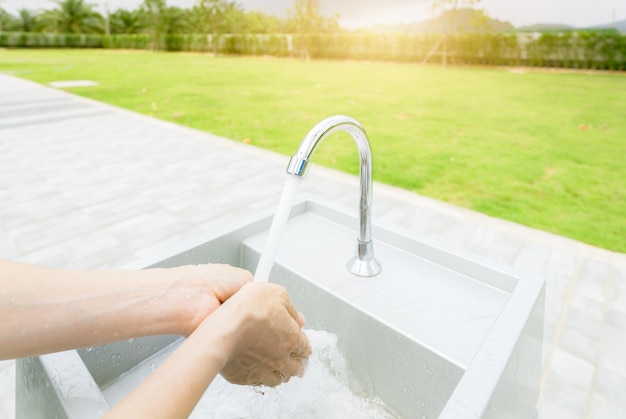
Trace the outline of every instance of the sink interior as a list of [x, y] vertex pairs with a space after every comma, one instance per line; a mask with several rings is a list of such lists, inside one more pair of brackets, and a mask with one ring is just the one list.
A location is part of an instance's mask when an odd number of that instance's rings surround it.
[[[524, 409], [536, 401], [539, 368], [529, 368], [525, 371], [511, 370], [507, 360], [532, 357], [532, 366], [541, 352], [541, 329], [537, 320], [529, 326], [528, 318], [542, 319], [543, 281], [525, 281], [522, 288], [520, 277], [465, 255], [442, 249], [433, 243], [415, 239], [389, 226], [373, 225], [374, 249], [383, 271], [377, 276], [370, 278], [357, 277], [347, 272], [346, 263], [352, 255], [358, 222], [355, 217], [330, 205], [307, 200], [294, 205], [280, 246], [270, 280], [287, 288], [295, 305], [306, 316], [307, 328], [327, 331], [337, 335], [337, 344], [347, 363], [352, 390], [366, 397], [377, 397], [401, 417], [443, 418], [448, 410], [458, 417], [498, 417], [484, 414], [500, 383], [507, 382], [509, 370], [524, 382], [524, 391], [514, 390]], [[254, 271], [271, 222], [269, 214], [199, 240], [182, 244], [179, 251], [165, 253], [129, 266], [133, 268], [164, 267], [213, 262], [227, 263]], [[121, 389], [115, 387], [122, 376], [142, 362], [178, 340], [174, 335], [136, 339], [76, 351], [108, 403], [113, 404], [131, 390], [140, 378]], [[459, 409], [472, 409], [472, 416], [458, 416]], [[510, 395], [506, 389], [504, 399]]]
[[[331, 212], [325, 207], [310, 203], [308, 210], [292, 217], [285, 230], [283, 244], [277, 252], [276, 264], [285, 267], [310, 281], [312, 287], [327, 290], [383, 323], [465, 368], [473, 358], [505, 306], [517, 283], [517, 278], [429, 246], [424, 246], [383, 229], [374, 227], [376, 257], [384, 265], [381, 274], [371, 278], [358, 277], [348, 272], [345, 266], [354, 248], [356, 227], [336, 213]], [[262, 250], [268, 231], [262, 231], [244, 240], [243, 265], [255, 267], [255, 257]], [[307, 297], [312, 289], [300, 297], [299, 285], [289, 283], [298, 304], [314, 312], [318, 302]], [[273, 279], [279, 283], [283, 278], [276, 269]], [[309, 313], [314, 317], [324, 313]]]

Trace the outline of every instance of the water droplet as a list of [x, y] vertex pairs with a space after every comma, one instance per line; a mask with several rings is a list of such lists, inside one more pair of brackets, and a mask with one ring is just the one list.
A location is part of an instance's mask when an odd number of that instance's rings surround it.
[[134, 338], [132, 338], [132, 337], [128, 339], [128, 342], [131, 343], [133, 342]]
[[158, 364], [156, 362], [152, 362], [150, 365], [150, 370], [153, 372], [158, 368]]
[[85, 351], [91, 352], [93, 349], [93, 347], [89, 347], [85, 349], [87, 350]]

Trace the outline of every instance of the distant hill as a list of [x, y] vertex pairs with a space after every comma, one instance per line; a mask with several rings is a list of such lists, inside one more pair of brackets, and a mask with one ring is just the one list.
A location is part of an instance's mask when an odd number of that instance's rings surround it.
[[539, 23], [537, 24], [529, 25], [516, 28], [516, 31], [523, 32], [534, 32], [555, 31], [565, 31], [578, 29], [576, 27], [568, 25], [562, 24]]
[[568, 25], [560, 24], [543, 23], [520, 27], [516, 28], [516, 31], [523, 32], [536, 32], [559, 31], [582, 30], [609, 30], [614, 29], [622, 33], [626, 33], [626, 19], [624, 19], [611, 24], [611, 23], [604, 24], [588, 27], [581, 28]]
[[381, 32], [431, 33], [458, 32], [466, 33], [471, 32], [497, 32], [514, 31], [515, 29], [511, 23], [491, 18], [485, 15], [482, 11], [469, 8], [463, 8], [455, 11], [451, 10], [443, 13], [439, 16], [435, 18], [420, 22], [398, 24], [376, 25], [370, 28], [370, 30]]
[[618, 21], [617, 21], [612, 24], [610, 23], [591, 27], [585, 28], [588, 29], [615, 29], [620, 32], [622, 33], [626, 33], [626, 19]]
[[626, 19], [610, 23], [582, 28], [564, 24], [546, 23], [540, 23], [516, 28], [509, 22], [491, 18], [487, 16], [480, 10], [468, 8], [464, 8], [454, 11], [446, 11], [438, 17], [420, 22], [394, 24], [376, 25], [368, 29], [377, 32], [435, 33], [454, 32], [466, 33], [471, 32], [549, 32], [580, 30], [607, 30], [614, 29], [622, 33], [626, 33]]

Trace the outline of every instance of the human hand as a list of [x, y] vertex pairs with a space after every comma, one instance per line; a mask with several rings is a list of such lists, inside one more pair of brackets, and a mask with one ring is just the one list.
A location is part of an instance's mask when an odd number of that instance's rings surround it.
[[[311, 353], [309, 341], [302, 331], [304, 317], [296, 310], [284, 288], [274, 284], [251, 282], [244, 285], [211, 313], [201, 323], [164, 363], [127, 397], [108, 413], [107, 418], [149, 417], [178, 418], [189, 417], [196, 403], [219, 372], [233, 384], [260, 384], [275, 386], [287, 381], [294, 375], [303, 375], [304, 363]], [[214, 293], [217, 301], [231, 290], [231, 286], [225, 285]], [[234, 272], [229, 267], [216, 267], [224, 270], [225, 278]], [[155, 394], [168, 396], [155, 398]], [[208, 269], [214, 273], [214, 267]]]
[[253, 282], [245, 285], [219, 309], [228, 310], [231, 316], [238, 319], [237, 330], [237, 343], [221, 373], [224, 378], [233, 384], [249, 384], [275, 386], [288, 381], [293, 376], [302, 376], [306, 361], [311, 353], [311, 347], [308, 339], [302, 330], [305, 317], [294, 308], [287, 292], [283, 287], [273, 284]]
[[175, 294], [179, 295], [181, 300], [181, 334], [188, 337], [210, 313], [216, 310], [219, 306], [234, 294], [245, 284], [252, 281], [252, 274], [246, 270], [225, 264], [205, 264], [203, 265], [189, 265], [166, 269], [158, 269], [172, 280], [174, 285], [170, 285], [171, 290], [175, 290]]

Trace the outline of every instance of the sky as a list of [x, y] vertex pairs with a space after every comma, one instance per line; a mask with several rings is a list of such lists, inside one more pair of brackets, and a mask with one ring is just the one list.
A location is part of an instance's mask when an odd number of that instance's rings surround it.
[[[597, 25], [626, 19], [626, 0], [483, 0], [477, 5], [491, 17], [511, 22], [515, 26], [520, 26], [538, 23], [558, 23], [581, 27]], [[428, 6], [429, 1], [421, 0], [319, 0], [323, 14], [330, 16], [339, 13], [341, 25], [350, 28], [365, 27], [379, 23], [393, 23], [422, 21], [431, 17]], [[285, 17], [287, 10], [292, 8], [294, 0], [235, 0], [247, 10], [256, 10]], [[34, 9], [55, 7], [53, 0], [0, 0], [0, 7], [14, 14], [20, 8]], [[107, 3], [111, 11], [121, 8], [130, 9], [137, 7], [144, 0], [84, 0], [88, 3], [96, 4], [99, 10], [104, 11]], [[167, 0], [167, 4], [188, 7], [193, 6], [197, 0]]]

